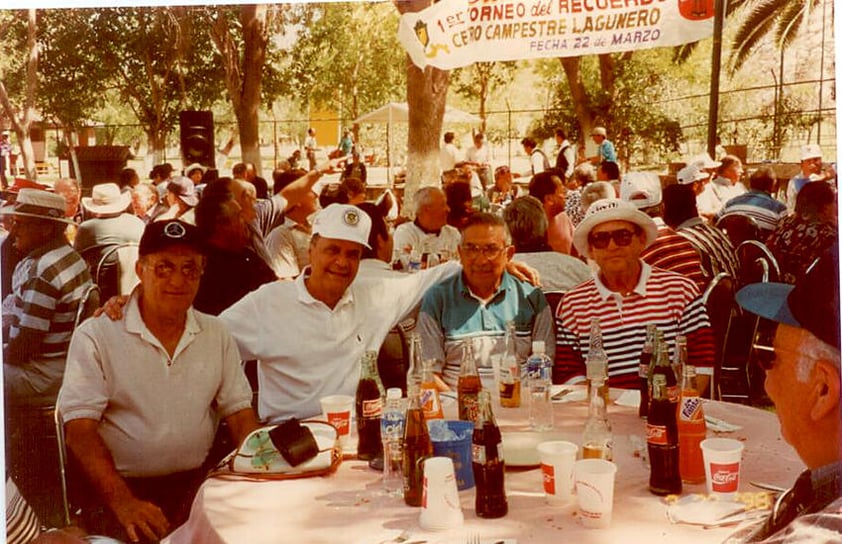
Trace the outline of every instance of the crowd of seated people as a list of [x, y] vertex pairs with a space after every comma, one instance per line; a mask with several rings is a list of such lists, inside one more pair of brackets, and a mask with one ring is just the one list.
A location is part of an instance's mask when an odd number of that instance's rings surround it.
[[[415, 315], [424, 357], [440, 361], [434, 369], [443, 388], [455, 387], [463, 345], [469, 341], [481, 362], [502, 351], [508, 321], [516, 324], [519, 358], [526, 359], [532, 339], [542, 340], [554, 359], [553, 382], [568, 385], [584, 381], [591, 318], [601, 319], [611, 387], [636, 388], [638, 359], [648, 324], [657, 323], [672, 351], [677, 335], [685, 335], [703, 390], [713, 378], [717, 346], [702, 294], [716, 274], [741, 275], [735, 247], [713, 223], [719, 215], [767, 212], [763, 239], [779, 262], [783, 281], [797, 284], [809, 275], [812, 263], [836, 242], [835, 188], [825, 179], [811, 179], [799, 189], [791, 215], [765, 202], [775, 194], [767, 169], [752, 174], [749, 192], [735, 191], [743, 167], [727, 158], [718, 164], [692, 163], [666, 188], [655, 175], [620, 171], [617, 163], [581, 164], [568, 170], [547, 168], [517, 188], [506, 167], [495, 169], [495, 184], [478, 195], [468, 172], [446, 171], [441, 186], [421, 187], [403, 209], [410, 216], [396, 222], [387, 218], [388, 201], [368, 202], [365, 182], [352, 174], [335, 183], [318, 183], [325, 174], [341, 174], [329, 163], [308, 172], [286, 168], [273, 172], [271, 192], [249, 163], [237, 164], [229, 176], [219, 177], [192, 165], [179, 176], [163, 166], [154, 170], [153, 183], [102, 184], [71, 207], [64, 194], [44, 187], [17, 188], [4, 194], [3, 276], [13, 277], [3, 302], [5, 391], [8, 414], [30, 405], [57, 411], [86, 496], [78, 521], [85, 531], [126, 541], [156, 542], [186, 520], [193, 497], [210, 465], [220, 431], [235, 444], [262, 423], [320, 415], [320, 397], [355, 393], [363, 352], [380, 349], [390, 330]], [[104, 314], [75, 325], [75, 317], [94, 278], [80, 251], [109, 243], [137, 244], [137, 288], [105, 302]], [[718, 195], [735, 193], [710, 213], [702, 213], [697, 202], [716, 170]], [[428, 261], [417, 274], [395, 270], [396, 259], [415, 251], [447, 257]], [[7, 453], [19, 446], [20, 430], [7, 425]], [[241, 362], [256, 361], [256, 382], [248, 383]], [[811, 252], [801, 257], [794, 248], [809, 245]], [[491, 369], [481, 363], [480, 374], [488, 381]], [[548, 302], [549, 291], [561, 297], [557, 304]], [[31, 487], [17, 481], [25, 497]]]

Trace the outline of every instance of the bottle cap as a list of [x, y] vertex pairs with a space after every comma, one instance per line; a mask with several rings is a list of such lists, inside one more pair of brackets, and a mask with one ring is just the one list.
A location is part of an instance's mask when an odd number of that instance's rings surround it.
[[402, 392], [400, 388], [395, 387], [393, 388], [389, 388], [386, 392], [386, 398], [389, 399], [400, 399], [402, 396]]
[[545, 342], [541, 340], [534, 340], [532, 343], [532, 352], [535, 353], [539, 353], [537, 352], [544, 353], [545, 351]]

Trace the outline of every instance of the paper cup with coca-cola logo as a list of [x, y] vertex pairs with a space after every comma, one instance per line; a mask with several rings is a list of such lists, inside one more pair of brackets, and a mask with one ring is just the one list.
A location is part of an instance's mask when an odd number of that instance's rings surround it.
[[347, 395], [331, 395], [322, 398], [320, 402], [322, 407], [324, 419], [336, 428], [339, 441], [340, 447], [344, 449], [348, 447], [350, 438], [351, 418], [351, 413], [354, 406], [354, 397]]
[[741, 460], [742, 452], [744, 447], [743, 443], [737, 440], [724, 438], [711, 438], [701, 441], [706, 477], [707, 493], [725, 500], [735, 500], [739, 486]]

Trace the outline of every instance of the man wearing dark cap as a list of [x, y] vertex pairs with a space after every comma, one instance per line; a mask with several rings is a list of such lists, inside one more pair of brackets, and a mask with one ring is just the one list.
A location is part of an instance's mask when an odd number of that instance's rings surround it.
[[835, 244], [795, 286], [779, 283], [761, 283], [749, 285], [738, 292], [737, 301], [746, 310], [779, 323], [773, 345], [776, 356], [766, 369], [765, 390], [775, 405], [784, 439], [793, 446], [807, 467], [791, 489], [781, 495], [767, 520], [756, 528], [746, 541], [781, 542], [842, 542], [842, 416], [840, 400], [840, 330], [838, 248]]
[[225, 420], [237, 444], [258, 425], [251, 407], [252, 393], [239, 364], [238, 348], [220, 320], [193, 310], [192, 305], [206, 261], [197, 228], [176, 219], [149, 224], [140, 241], [136, 272], [141, 282], [131, 295], [120, 319], [88, 319], [75, 333], [68, 353], [66, 377], [59, 395], [57, 409], [64, 423], [67, 445], [87, 481], [90, 492], [84, 494], [83, 519], [87, 530], [127, 541], [157, 541], [187, 519], [192, 499], [204, 476], [203, 466], [212, 444], [219, 419]]

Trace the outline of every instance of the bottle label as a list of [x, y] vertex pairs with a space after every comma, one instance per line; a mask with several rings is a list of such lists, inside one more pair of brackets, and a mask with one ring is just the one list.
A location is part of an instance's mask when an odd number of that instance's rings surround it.
[[443, 416], [437, 390], [433, 388], [425, 388], [421, 390], [420, 398], [425, 418], [429, 419], [442, 418]]
[[669, 445], [667, 429], [666, 425], [658, 425], [647, 423], [646, 430], [647, 428], [647, 443], [655, 445], [663, 445], [665, 446]]
[[685, 421], [687, 422], [699, 420], [703, 418], [702, 409], [702, 401], [700, 397], [682, 397], [681, 406], [679, 413], [679, 417], [681, 421]]
[[461, 404], [459, 407], [459, 416], [461, 420], [475, 422], [479, 419], [479, 404], [477, 396], [473, 395], [463, 395]]
[[639, 366], [639, 370], [638, 374], [640, 378], [648, 378], [649, 372], [649, 364], [640, 364]]
[[337, 431], [338, 436], [348, 435], [350, 430], [350, 414], [349, 410], [344, 412], [328, 412], [327, 417], [328, 421]]
[[738, 488], [739, 480], [739, 474], [740, 462], [726, 464], [710, 463], [711, 475], [712, 491], [725, 493], [736, 492]]
[[472, 443], [472, 462], [480, 464], [485, 464], [486, 460], [486, 453], [484, 445]]
[[370, 418], [376, 418], [381, 417], [382, 413], [382, 399], [379, 397], [375, 399], [363, 400], [362, 403], [362, 417], [367, 419]]
[[676, 385], [672, 386], [667, 386], [667, 395], [670, 402], [678, 403], [680, 395], [680, 388]]

